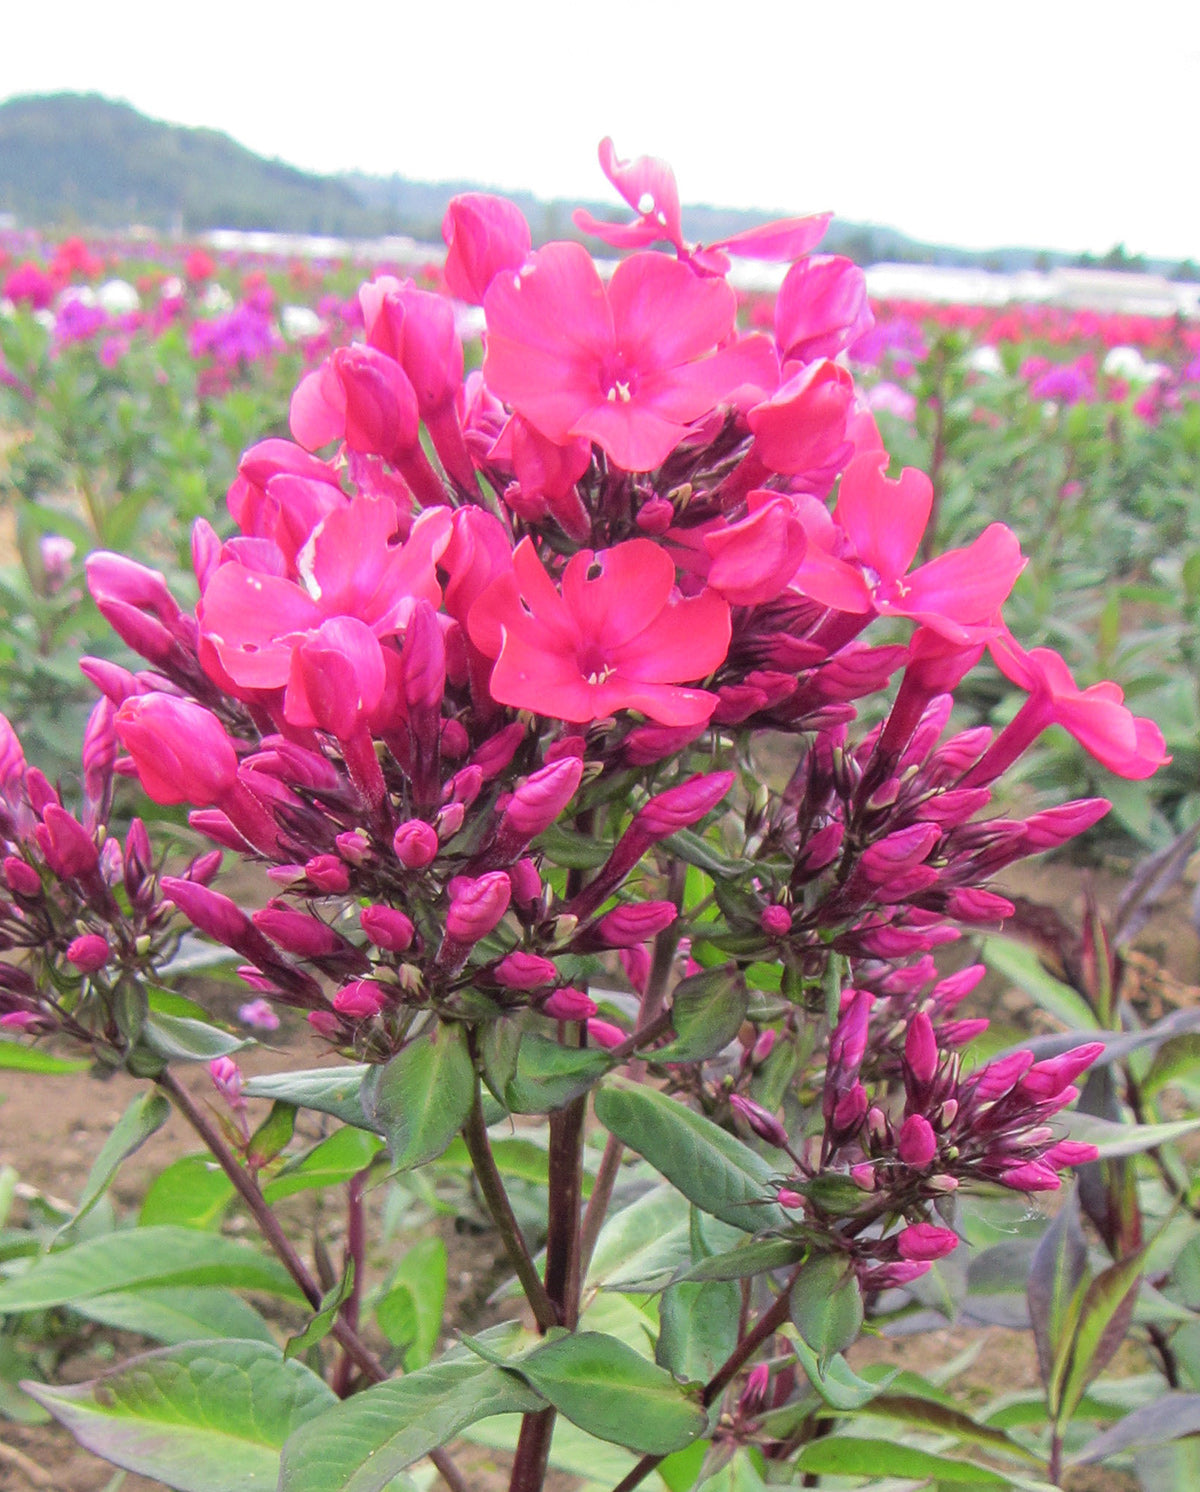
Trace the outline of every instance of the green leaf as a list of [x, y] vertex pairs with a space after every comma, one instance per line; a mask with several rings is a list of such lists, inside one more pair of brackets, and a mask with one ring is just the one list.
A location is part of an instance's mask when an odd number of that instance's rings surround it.
[[151, 1089], [135, 1098], [109, 1134], [91, 1169], [79, 1201], [73, 1222], [83, 1217], [106, 1191], [121, 1164], [162, 1127], [171, 1114], [171, 1105], [165, 1096]]
[[91, 1065], [89, 1061], [57, 1058], [38, 1047], [24, 1044], [8, 1038], [0, 1038], [0, 1069], [23, 1071], [49, 1075], [57, 1075], [77, 1073], [85, 1070]]
[[1110, 1361], [1128, 1330], [1144, 1265], [1144, 1248], [1104, 1270], [1091, 1281], [1081, 1303], [1067, 1368], [1061, 1379], [1062, 1386], [1057, 1418], [1061, 1424], [1070, 1420], [1087, 1386]]
[[355, 1264], [352, 1258], [347, 1261], [345, 1273], [333, 1288], [323, 1294], [317, 1310], [302, 1330], [289, 1338], [285, 1344], [283, 1353], [285, 1360], [292, 1360], [323, 1340], [333, 1328], [340, 1308], [352, 1290], [355, 1273]]
[[295, 1431], [284, 1446], [278, 1492], [382, 1492], [401, 1471], [478, 1420], [498, 1414], [535, 1412], [545, 1403], [514, 1373], [475, 1359], [440, 1363], [358, 1393]]
[[272, 1105], [268, 1116], [253, 1133], [247, 1153], [251, 1166], [261, 1168], [279, 1155], [291, 1141], [295, 1130], [296, 1105], [276, 1100]]
[[798, 1470], [818, 1475], [863, 1477], [875, 1480], [898, 1478], [946, 1483], [1005, 1486], [1010, 1484], [1008, 1478], [990, 1468], [898, 1443], [894, 1441], [835, 1435], [811, 1441], [801, 1449], [791, 1464]]
[[477, 1037], [484, 1081], [498, 1102], [503, 1103], [505, 1090], [516, 1074], [519, 1050], [524, 1034], [524, 1024], [518, 1019], [506, 1018], [485, 1022], [478, 1031]]
[[666, 1290], [660, 1303], [660, 1328], [655, 1355], [655, 1361], [679, 1379], [708, 1381], [736, 1347], [741, 1291], [736, 1281], [731, 1279], [673, 1285]]
[[736, 1036], [746, 1016], [748, 996], [745, 980], [732, 964], [702, 972], [684, 979], [676, 987], [672, 998], [671, 1017], [676, 1036], [668, 1045], [653, 1052], [652, 1061], [675, 1063], [699, 1061], [721, 1052]]
[[834, 1409], [842, 1413], [855, 1412], [882, 1393], [890, 1378], [879, 1382], [869, 1381], [855, 1374], [840, 1354], [834, 1354], [823, 1367], [816, 1352], [802, 1339], [798, 1337], [792, 1342], [796, 1355], [810, 1382], [824, 1400]]
[[590, 1434], [641, 1453], [664, 1454], [683, 1448], [704, 1431], [707, 1417], [697, 1397], [684, 1390], [666, 1370], [651, 1363], [617, 1339], [595, 1332], [579, 1332], [560, 1336], [514, 1364], [521, 1376], [573, 1423]]
[[1157, 1051], [1151, 1064], [1139, 1086], [1144, 1097], [1151, 1098], [1163, 1087], [1182, 1078], [1190, 1077], [1194, 1079], [1200, 1072], [1200, 1033], [1186, 1033], [1168, 1039]]
[[1038, 1243], [1030, 1263], [1026, 1291], [1042, 1383], [1048, 1387], [1053, 1379], [1055, 1365], [1065, 1351], [1074, 1312], [1087, 1270], [1087, 1253], [1079, 1222], [1077, 1195], [1073, 1192]]
[[802, 1268], [791, 1290], [790, 1309], [791, 1317], [805, 1343], [816, 1352], [819, 1369], [823, 1374], [833, 1354], [843, 1351], [857, 1340], [863, 1326], [864, 1312], [862, 1297], [855, 1273], [844, 1258], [830, 1253], [814, 1255]]
[[30, 1384], [26, 1390], [68, 1428], [79, 1443], [104, 1459], [182, 1492], [248, 1492], [252, 1489], [273, 1492], [279, 1473], [280, 1452], [289, 1435], [337, 1403], [331, 1390], [302, 1364], [283, 1362], [278, 1349], [254, 1342], [236, 1341], [184, 1345], [148, 1354], [94, 1380], [62, 1389]]
[[769, 1199], [774, 1189], [775, 1173], [767, 1162], [748, 1147], [703, 1116], [655, 1090], [612, 1078], [595, 1096], [596, 1117], [612, 1133], [639, 1153], [700, 1209], [748, 1233], [782, 1225], [786, 1219], [781, 1207]]
[[593, 869], [605, 864], [611, 852], [611, 847], [591, 836], [585, 835], [558, 825], [552, 825], [538, 836], [537, 843], [552, 863], [567, 869]]
[[431, 1362], [441, 1330], [447, 1285], [447, 1250], [441, 1238], [429, 1237], [419, 1241], [406, 1252], [392, 1278], [388, 1291], [375, 1307], [380, 1328], [392, 1343], [403, 1350], [403, 1365], [409, 1373]]
[[245, 1243], [175, 1226], [159, 1226], [108, 1234], [41, 1257], [23, 1273], [0, 1284], [0, 1312], [12, 1313], [72, 1304], [110, 1291], [159, 1285], [221, 1285], [256, 1290], [296, 1299], [300, 1294], [282, 1266]]
[[385, 1067], [375, 1069], [362, 1086], [362, 1103], [371, 1124], [387, 1137], [394, 1167], [403, 1172], [438, 1157], [464, 1125], [474, 1099], [476, 1077], [466, 1041], [465, 1027], [441, 1023], [403, 1048]]
[[1008, 979], [1032, 998], [1038, 1006], [1073, 1030], [1090, 1031], [1098, 1028], [1100, 1021], [1082, 996], [1071, 987], [1054, 978], [1043, 966], [1032, 949], [1007, 939], [993, 936], [982, 939], [981, 956], [988, 966]]
[[1200, 1435], [1200, 1394], [1166, 1392], [1149, 1404], [1134, 1410], [1090, 1441], [1071, 1460], [1071, 1464], [1088, 1464], [1097, 1462], [1136, 1446], [1158, 1445], [1182, 1436]]
[[803, 1258], [808, 1246], [793, 1240], [782, 1238], [767, 1238], [742, 1244], [734, 1249], [703, 1259], [692, 1267], [680, 1278], [687, 1281], [734, 1280], [788, 1267], [797, 1263]]
[[953, 1435], [960, 1440], [1011, 1456], [1033, 1465], [1042, 1466], [1043, 1461], [1000, 1429], [980, 1423], [951, 1405], [915, 1394], [889, 1393], [884, 1392], [859, 1408], [859, 1414], [895, 1419], [909, 1427], [943, 1435]]
[[505, 1099], [510, 1109], [517, 1113], [544, 1113], [560, 1108], [591, 1088], [613, 1065], [611, 1057], [602, 1049], [569, 1047], [535, 1033], [527, 1033], [519, 1049], [515, 1074], [506, 1086]]
[[139, 1226], [146, 1227], [169, 1224], [198, 1229], [210, 1229], [218, 1226], [224, 1212], [234, 1195], [234, 1184], [207, 1151], [181, 1157], [165, 1168], [152, 1182], [146, 1194], [139, 1216]]
[[274, 1345], [273, 1333], [258, 1312], [230, 1291], [219, 1287], [208, 1286], [203, 1288], [169, 1287], [113, 1292], [73, 1303], [72, 1309], [86, 1318], [114, 1328], [139, 1334], [170, 1345], [211, 1337], [256, 1340]]
[[258, 1076], [247, 1080], [243, 1090], [246, 1096], [271, 1099], [330, 1114], [347, 1124], [368, 1130], [376, 1128], [362, 1107], [361, 1090], [364, 1080], [373, 1070], [369, 1065], [361, 1064], [334, 1068], [305, 1070]]
[[157, 1056], [169, 1061], [206, 1061], [244, 1049], [255, 1044], [251, 1039], [241, 1038], [202, 1021], [160, 1013], [149, 1013], [141, 1026], [140, 1042]]
[[369, 1166], [374, 1158], [384, 1147], [378, 1135], [348, 1125], [336, 1131], [303, 1155], [290, 1162], [263, 1186], [264, 1197], [271, 1203], [295, 1193], [342, 1184]]
[[1056, 1115], [1057, 1122], [1065, 1126], [1068, 1138], [1097, 1145], [1100, 1159], [1112, 1159], [1140, 1153], [1172, 1142], [1200, 1128], [1200, 1118], [1196, 1118], [1155, 1124], [1136, 1124], [1112, 1121], [1074, 1110]]

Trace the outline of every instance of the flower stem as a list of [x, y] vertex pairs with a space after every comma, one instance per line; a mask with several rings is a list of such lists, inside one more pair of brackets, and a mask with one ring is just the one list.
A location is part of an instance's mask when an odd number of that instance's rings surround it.
[[526, 1295], [540, 1331], [559, 1324], [559, 1316], [530, 1256], [494, 1160], [487, 1134], [478, 1084], [475, 1099], [462, 1133], [485, 1204], [503, 1242], [505, 1250]]

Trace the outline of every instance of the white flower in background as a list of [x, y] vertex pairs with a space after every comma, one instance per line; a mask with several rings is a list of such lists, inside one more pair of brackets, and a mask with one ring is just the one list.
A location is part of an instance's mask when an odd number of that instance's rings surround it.
[[202, 300], [202, 304], [206, 310], [217, 312], [225, 312], [231, 310], [235, 303], [233, 297], [218, 283], [214, 281], [207, 287]]
[[312, 308], [298, 305], [287, 305], [282, 308], [280, 316], [281, 329], [285, 338], [292, 341], [317, 335], [322, 329], [323, 324], [321, 318]]
[[184, 292], [184, 285], [182, 279], [177, 276], [172, 276], [163, 281], [160, 290], [160, 297], [165, 300], [172, 300], [181, 297]]
[[1169, 371], [1163, 364], [1146, 362], [1138, 349], [1131, 346], [1120, 345], [1111, 348], [1104, 359], [1103, 370], [1106, 375], [1123, 378], [1131, 383], [1148, 383], [1169, 375]]
[[1000, 355], [994, 346], [984, 343], [972, 349], [966, 360], [967, 365], [972, 371], [987, 375], [997, 375], [1003, 371], [1003, 364]]
[[97, 294], [97, 302], [104, 311], [114, 316], [130, 313], [140, 308], [140, 298], [134, 286], [121, 279], [114, 279], [103, 283]]

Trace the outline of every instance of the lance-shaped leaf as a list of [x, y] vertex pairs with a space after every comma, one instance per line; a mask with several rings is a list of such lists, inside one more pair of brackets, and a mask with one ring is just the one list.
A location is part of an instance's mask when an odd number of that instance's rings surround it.
[[673, 1285], [664, 1292], [660, 1305], [660, 1327], [655, 1356], [656, 1362], [676, 1377], [687, 1380], [708, 1381], [737, 1345], [737, 1327], [741, 1293], [735, 1280], [715, 1280], [700, 1283], [685, 1282]]
[[644, 1454], [666, 1454], [684, 1447], [704, 1431], [707, 1417], [697, 1394], [686, 1391], [666, 1370], [651, 1363], [616, 1338], [595, 1332], [578, 1332], [562, 1336], [533, 1351], [514, 1365], [524, 1379], [567, 1418], [588, 1433]]
[[1080, 1226], [1077, 1199], [1073, 1193], [1039, 1242], [1030, 1265], [1026, 1293], [1035, 1341], [1042, 1384], [1049, 1386], [1056, 1362], [1065, 1349], [1073, 1306], [1083, 1285], [1087, 1266], [1087, 1252]]
[[7, 1038], [0, 1038], [0, 1069], [25, 1071], [49, 1075], [62, 1075], [85, 1071], [90, 1064], [87, 1060], [64, 1059], [56, 1057], [38, 1047], [29, 1045]]
[[1108, 1120], [1074, 1110], [1057, 1116], [1059, 1122], [1064, 1125], [1069, 1139], [1097, 1145], [1100, 1159], [1112, 1159], [1136, 1154], [1168, 1144], [1200, 1129], [1200, 1118], [1196, 1118], [1152, 1124], [1132, 1124]]
[[856, 1341], [863, 1325], [864, 1311], [861, 1291], [852, 1266], [842, 1257], [827, 1253], [814, 1256], [801, 1270], [792, 1288], [790, 1300], [790, 1314], [805, 1343], [816, 1352], [820, 1371], [824, 1373], [831, 1357]]
[[748, 1005], [748, 995], [744, 977], [731, 965], [707, 970], [684, 979], [676, 987], [672, 996], [671, 1019], [676, 1035], [673, 1041], [653, 1053], [654, 1062], [684, 1063], [703, 1060], [723, 1050], [736, 1036], [745, 1018]]
[[274, 1346], [276, 1340], [266, 1321], [248, 1304], [227, 1288], [209, 1286], [201, 1288], [168, 1286], [115, 1292], [72, 1302], [72, 1309], [82, 1316], [120, 1330], [136, 1333], [169, 1346], [209, 1338], [229, 1338], [262, 1341]]
[[699, 1209], [749, 1233], [782, 1225], [786, 1219], [782, 1209], [770, 1199], [776, 1175], [768, 1163], [754, 1151], [707, 1119], [655, 1090], [613, 1078], [596, 1094], [595, 1107], [597, 1118], [614, 1135], [642, 1155]]
[[894, 1375], [877, 1382], [865, 1379], [854, 1373], [842, 1355], [835, 1353], [823, 1367], [818, 1355], [802, 1338], [797, 1337], [792, 1341], [797, 1358], [810, 1382], [824, 1400], [834, 1409], [842, 1413], [856, 1412], [884, 1391]]
[[219, 1285], [256, 1290], [298, 1299], [299, 1293], [282, 1265], [246, 1244], [218, 1235], [176, 1226], [158, 1226], [102, 1236], [41, 1257], [25, 1272], [0, 1284], [0, 1312], [11, 1313], [67, 1305], [109, 1292], [149, 1286], [180, 1285]]
[[1136, 1446], [1154, 1446], [1183, 1436], [1200, 1435], [1200, 1393], [1167, 1392], [1125, 1416], [1114, 1425], [1093, 1438], [1071, 1460], [1071, 1464], [1095, 1463]]
[[76, 1222], [87, 1214], [108, 1188], [120, 1165], [165, 1124], [171, 1113], [171, 1105], [165, 1096], [151, 1089], [135, 1098], [109, 1134], [91, 1169], [72, 1222]]
[[543, 1113], [563, 1107], [574, 1098], [589, 1090], [613, 1065], [611, 1057], [603, 1049], [569, 1047], [533, 1033], [525, 1035], [520, 1045], [514, 1073], [505, 1086], [505, 1099], [509, 1108], [516, 1113]]
[[288, 1163], [262, 1188], [269, 1203], [304, 1190], [318, 1190], [345, 1182], [368, 1166], [384, 1146], [378, 1135], [350, 1126], [337, 1130], [303, 1155]]
[[141, 1027], [141, 1043], [157, 1056], [168, 1061], [207, 1061], [254, 1045], [252, 1039], [239, 1037], [203, 1021], [158, 1012], [148, 1015]]
[[463, 1126], [475, 1096], [475, 1074], [463, 1026], [442, 1024], [409, 1043], [383, 1069], [375, 1069], [363, 1084], [361, 1097], [369, 1123], [387, 1137], [396, 1169], [410, 1169], [438, 1157]]
[[95, 1380], [63, 1388], [29, 1384], [25, 1390], [63, 1423], [83, 1446], [109, 1461], [182, 1492], [273, 1491], [278, 1477], [281, 1449], [290, 1434], [330, 1409], [337, 1402], [330, 1388], [300, 1363], [283, 1361], [277, 1348], [249, 1340], [189, 1344], [144, 1355]]
[[767, 1238], [753, 1241], [702, 1260], [691, 1267], [680, 1279], [688, 1281], [734, 1280], [789, 1267], [800, 1261], [804, 1256], [808, 1246], [802, 1242], [784, 1238]]
[[792, 1464], [800, 1471], [837, 1477], [865, 1477], [877, 1480], [899, 1478], [932, 1482], [940, 1486], [946, 1484], [966, 1484], [974, 1486], [1003, 1486], [1012, 1484], [1011, 1478], [984, 1466], [885, 1440], [873, 1440], [859, 1437], [829, 1436], [803, 1446]]
[[477, 1421], [498, 1414], [535, 1412], [546, 1404], [518, 1375], [472, 1357], [468, 1360], [442, 1362], [361, 1392], [296, 1430], [284, 1446], [277, 1492], [382, 1492], [400, 1472]]
[[1079, 1307], [1070, 1352], [1056, 1364], [1056, 1372], [1051, 1384], [1051, 1402], [1058, 1402], [1057, 1416], [1060, 1423], [1068, 1421], [1074, 1413], [1086, 1387], [1107, 1365], [1124, 1339], [1132, 1317], [1144, 1263], [1144, 1247], [1101, 1272], [1089, 1285]]
[[369, 1130], [374, 1127], [364, 1112], [360, 1095], [363, 1081], [372, 1070], [368, 1065], [359, 1064], [337, 1068], [304, 1070], [257, 1076], [247, 1080], [243, 1090], [246, 1096], [271, 1099], [330, 1114], [348, 1124]]
[[317, 1310], [302, 1330], [289, 1338], [284, 1347], [284, 1357], [288, 1360], [298, 1357], [324, 1339], [333, 1328], [340, 1308], [352, 1291], [355, 1272], [354, 1259], [349, 1259], [341, 1279], [328, 1291], [323, 1294]]

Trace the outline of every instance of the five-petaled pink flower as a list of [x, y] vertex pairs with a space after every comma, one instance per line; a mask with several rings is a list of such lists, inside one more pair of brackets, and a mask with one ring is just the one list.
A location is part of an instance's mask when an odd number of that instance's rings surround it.
[[688, 426], [747, 383], [770, 393], [779, 379], [771, 343], [759, 335], [728, 342], [735, 330], [736, 297], [725, 281], [697, 276], [686, 264], [657, 253], [637, 253], [619, 264], [607, 288], [588, 252], [579, 243], [552, 243], [531, 255], [518, 273], [497, 275], [484, 298], [488, 332], [484, 374], [488, 387], [547, 438], [562, 446], [580, 435], [594, 441], [625, 471], [647, 471], [657, 467], [684, 438]]
[[699, 725], [709, 718], [717, 702], [714, 693], [677, 685], [706, 677], [724, 661], [730, 638], [730, 609], [725, 601], [710, 590], [685, 599], [676, 590], [674, 564], [663, 550], [650, 540], [634, 539], [604, 551], [581, 550], [566, 563], [559, 591], [540, 561], [530, 540], [524, 539], [513, 554], [513, 569], [497, 578], [474, 604], [469, 617], [470, 636], [482, 653], [496, 659], [489, 688], [498, 702], [579, 723], [635, 708], [662, 726]]
[[930, 515], [933, 491], [929, 478], [918, 470], [906, 467], [897, 481], [885, 477], [887, 453], [867, 450], [850, 461], [842, 477], [837, 502], [831, 515], [816, 499], [797, 497], [797, 513], [807, 533], [808, 550], [792, 581], [793, 587], [823, 604], [847, 612], [904, 616], [928, 627], [960, 645], [984, 640], [997, 632], [995, 618], [1025, 563], [1015, 536], [1005, 524], [993, 523], [968, 547], [950, 551], [910, 572]]

